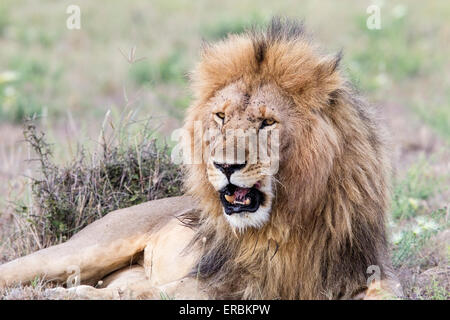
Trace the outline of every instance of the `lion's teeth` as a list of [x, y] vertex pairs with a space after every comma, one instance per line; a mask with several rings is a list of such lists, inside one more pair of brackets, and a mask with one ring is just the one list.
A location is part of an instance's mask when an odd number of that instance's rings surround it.
[[235, 199], [235, 196], [234, 195], [230, 196], [231, 195], [225, 195], [225, 199], [230, 203], [233, 203]]
[[246, 198], [244, 203], [245, 205], [249, 205], [251, 202], [250, 198]]

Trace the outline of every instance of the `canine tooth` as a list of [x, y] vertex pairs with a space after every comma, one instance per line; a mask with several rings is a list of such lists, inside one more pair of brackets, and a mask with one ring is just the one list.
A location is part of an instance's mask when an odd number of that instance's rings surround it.
[[245, 205], [249, 205], [251, 202], [250, 198], [246, 198], [244, 203]]
[[233, 203], [235, 199], [235, 196], [234, 195], [230, 196], [231, 195], [225, 195], [225, 198], [228, 202]]

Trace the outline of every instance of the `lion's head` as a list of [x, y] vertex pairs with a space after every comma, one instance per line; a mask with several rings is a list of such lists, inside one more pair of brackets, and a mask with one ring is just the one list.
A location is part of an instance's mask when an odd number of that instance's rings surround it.
[[209, 133], [205, 155], [207, 177], [211, 185], [217, 192], [223, 208], [224, 216], [232, 227], [242, 232], [248, 227], [259, 228], [268, 222], [276, 189], [276, 178], [279, 162], [279, 139], [281, 133], [282, 141], [281, 147], [286, 149], [291, 139], [288, 132], [293, 129], [294, 122], [289, 121], [290, 107], [290, 100], [273, 84], [266, 83], [250, 91], [242, 80], [238, 80], [217, 91], [207, 104], [209, 114], [206, 118]]
[[228, 293], [230, 297], [303, 298], [347, 296], [365, 285], [367, 266], [379, 264], [385, 251], [384, 218], [388, 197], [387, 175], [389, 168], [381, 135], [371, 113], [347, 83], [338, 68], [340, 55], [324, 56], [310, 43], [299, 24], [275, 20], [265, 32], [252, 31], [239, 35], [231, 35], [222, 41], [204, 48], [201, 61], [192, 75], [195, 99], [187, 114], [185, 126], [190, 138], [184, 149], [192, 156], [187, 168], [187, 190], [199, 201], [202, 210], [197, 240], [203, 240], [204, 253], [196, 270], [212, 287]]

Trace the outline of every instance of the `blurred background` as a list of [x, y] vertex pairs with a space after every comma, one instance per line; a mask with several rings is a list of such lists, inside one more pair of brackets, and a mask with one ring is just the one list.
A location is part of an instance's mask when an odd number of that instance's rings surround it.
[[[263, 2], [243, 0], [219, 1], [159, 0], [101, 1], [0, 0], [0, 263], [35, 249], [12, 250], [9, 240], [24, 221], [19, 218], [25, 213], [29, 216], [33, 196], [29, 178], [37, 174], [33, 150], [23, 141], [24, 118], [34, 117], [36, 125], [51, 145], [55, 165], [63, 166], [72, 161], [81, 148], [93, 153], [107, 130], [114, 131], [114, 124], [125, 119], [136, 124], [134, 131], [137, 135], [150, 124], [154, 138], [171, 146], [170, 136], [173, 130], [181, 126], [184, 113], [190, 102], [188, 74], [198, 60], [201, 41], [215, 41], [231, 33], [240, 32], [252, 25], [263, 26], [274, 15], [303, 19], [308, 31], [327, 53], [343, 50], [342, 70], [363, 93], [379, 114], [391, 133], [394, 170], [391, 213], [389, 223], [394, 263], [409, 299], [448, 299], [450, 287], [449, 201], [450, 159], [450, 2], [445, 0], [426, 1], [281, 1]], [[81, 11], [81, 29], [67, 29], [66, 22], [70, 15], [65, 10], [71, 5], [78, 5]], [[380, 29], [368, 29], [369, 5], [377, 5], [380, 9]]]

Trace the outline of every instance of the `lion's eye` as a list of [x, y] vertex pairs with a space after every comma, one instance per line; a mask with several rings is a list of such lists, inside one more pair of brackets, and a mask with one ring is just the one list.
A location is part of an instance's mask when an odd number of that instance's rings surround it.
[[225, 116], [225, 113], [221, 112], [217, 112], [216, 115], [219, 119], [224, 120]]
[[276, 122], [275, 120], [271, 119], [265, 119], [261, 124], [261, 129], [268, 126], [274, 125]]

